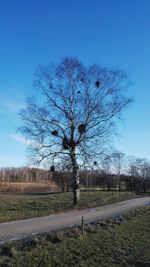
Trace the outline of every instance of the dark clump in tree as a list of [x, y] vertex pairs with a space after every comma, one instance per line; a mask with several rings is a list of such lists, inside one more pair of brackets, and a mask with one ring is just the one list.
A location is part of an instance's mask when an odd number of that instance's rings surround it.
[[85, 124], [81, 124], [78, 126], [78, 130], [82, 135], [84, 133], [86, 126]]
[[51, 132], [52, 135], [57, 136], [58, 136], [58, 132], [59, 131], [55, 130]]
[[99, 88], [100, 86], [100, 81], [97, 80], [95, 83], [96, 87]]
[[63, 145], [63, 149], [68, 150], [70, 145], [69, 142], [68, 138], [65, 136], [64, 136], [62, 144]]
[[53, 164], [50, 168], [50, 171], [53, 172], [55, 171], [55, 166]]
[[113, 135], [115, 123], [122, 111], [132, 100], [125, 95], [125, 90], [128, 86], [127, 76], [122, 70], [104, 68], [98, 65], [85, 66], [77, 59], [72, 57], [63, 59], [58, 65], [54, 66], [54, 64], [48, 67], [40, 67], [37, 71], [35, 77], [35, 87], [42, 93], [41, 101], [37, 103], [34, 98], [29, 99], [26, 107], [21, 113], [23, 124], [21, 128], [22, 133], [34, 141], [34, 146], [31, 141], [30, 152], [30, 157], [36, 165], [42, 162], [47, 162], [51, 165], [57, 158], [57, 163], [61, 160], [62, 156], [66, 156], [70, 158], [72, 174], [73, 205], [76, 205], [79, 200], [79, 162], [81, 163], [96, 160], [99, 158], [106, 147], [107, 141]]

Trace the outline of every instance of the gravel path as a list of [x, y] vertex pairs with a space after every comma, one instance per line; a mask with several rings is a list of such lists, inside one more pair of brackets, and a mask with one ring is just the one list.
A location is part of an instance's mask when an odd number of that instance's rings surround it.
[[56, 214], [42, 217], [38, 217], [24, 220], [16, 221], [9, 222], [0, 224], [0, 243], [5, 243], [5, 242], [19, 239], [39, 233], [50, 232], [48, 231], [56, 230], [81, 224], [81, 219], [84, 215], [84, 221], [88, 222], [113, 216], [118, 214], [122, 214], [128, 211], [145, 205], [150, 204], [150, 197], [145, 197], [143, 198], [137, 198], [115, 203], [105, 206], [87, 209], [80, 211], [68, 211], [70, 212]]

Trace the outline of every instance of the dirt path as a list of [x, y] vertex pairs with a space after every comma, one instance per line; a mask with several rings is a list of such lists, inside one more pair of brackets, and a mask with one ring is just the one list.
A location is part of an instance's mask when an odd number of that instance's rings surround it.
[[24, 220], [16, 221], [5, 223], [0, 223], [0, 244], [8, 241], [20, 239], [29, 236], [39, 233], [47, 232], [73, 226], [73, 225], [77, 225], [81, 224], [81, 219], [83, 215], [86, 222], [88, 222], [113, 216], [117, 214], [122, 214], [132, 209], [146, 205], [150, 202], [150, 197], [140, 198], [132, 199], [112, 204], [105, 206], [79, 211], [72, 211], [65, 213], [61, 213], [42, 217], [38, 217]]

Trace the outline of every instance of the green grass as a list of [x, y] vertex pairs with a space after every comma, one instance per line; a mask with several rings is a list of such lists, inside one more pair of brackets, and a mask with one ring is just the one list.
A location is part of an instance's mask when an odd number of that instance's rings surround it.
[[[49, 215], [50, 214], [63, 211], [66, 211], [73, 208], [72, 205], [72, 193], [47, 194], [43, 195], [37, 194], [20, 194], [0, 193], [0, 222], [4, 222], [8, 221], [17, 220], [39, 216]], [[88, 207], [100, 206], [114, 202], [123, 200], [128, 199], [132, 197], [136, 197], [135, 193], [127, 192], [120, 192], [122, 193], [116, 192], [81, 192], [81, 197], [79, 205], [75, 208], [82, 209]]]
[[38, 267], [36, 266], [45, 267], [67, 267], [65, 266], [79, 267], [150, 267], [150, 206], [135, 211], [137, 212], [131, 212], [120, 220], [121, 219], [114, 220], [114, 218], [104, 221], [97, 221], [91, 224], [87, 224], [85, 227], [85, 236], [82, 235], [80, 228], [69, 229], [59, 232], [54, 232], [21, 241], [6, 245], [1, 248], [2, 255], [0, 259], [0, 266], [3, 267], [11, 266], [15, 267]]

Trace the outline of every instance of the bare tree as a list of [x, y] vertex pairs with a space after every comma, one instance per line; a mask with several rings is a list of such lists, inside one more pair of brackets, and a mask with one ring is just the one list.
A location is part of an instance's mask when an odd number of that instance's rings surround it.
[[60, 64], [47, 67], [39, 67], [35, 76], [35, 85], [42, 94], [38, 102], [33, 98], [28, 99], [26, 108], [21, 113], [23, 124], [21, 128], [22, 133], [31, 139], [30, 152], [31, 157], [34, 163], [40, 163], [46, 161], [50, 164], [54, 162], [58, 165], [59, 159], [62, 155], [66, 155], [70, 157], [72, 172], [73, 204], [76, 205], [79, 199], [79, 164], [82, 160], [87, 161], [92, 158], [100, 157], [109, 138], [114, 132], [114, 125], [121, 112], [132, 100], [125, 95], [125, 89], [129, 86], [126, 74], [122, 71], [115, 69], [109, 69], [101, 67], [98, 65], [92, 65], [88, 67], [83, 66], [80, 61], [75, 58], [65, 58]]
[[111, 171], [112, 159], [110, 155], [106, 156], [105, 156], [102, 162], [102, 167], [104, 172], [106, 176], [107, 190], [110, 191], [110, 186], [111, 182], [110, 179], [111, 175]]
[[146, 183], [148, 182], [150, 175], [150, 163], [147, 159], [143, 158], [137, 158], [136, 163], [137, 163], [138, 171], [138, 177], [140, 184], [141, 190], [142, 188], [143, 193], [146, 193]]
[[139, 175], [138, 171], [139, 173], [139, 168], [137, 164], [137, 158], [133, 156], [129, 156], [127, 159], [127, 171], [130, 176], [130, 187], [132, 192], [136, 190], [136, 179], [137, 179]]
[[117, 176], [118, 179], [119, 191], [121, 191], [121, 173], [124, 163], [124, 157], [125, 157], [124, 153], [123, 153], [119, 151], [114, 151], [111, 156], [113, 163]]

